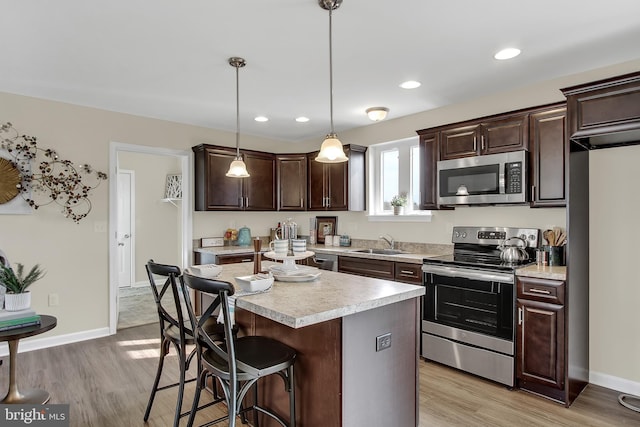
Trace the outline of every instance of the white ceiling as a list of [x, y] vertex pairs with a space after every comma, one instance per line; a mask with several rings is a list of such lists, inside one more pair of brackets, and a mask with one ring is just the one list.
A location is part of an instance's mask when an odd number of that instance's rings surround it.
[[[232, 55], [245, 58], [248, 65], [240, 70], [240, 112], [241, 132], [289, 142], [322, 137], [329, 131], [329, 16], [314, 0], [114, 0], [98, 2], [82, 0], [0, 0], [0, 39], [2, 43], [0, 70], [0, 91], [48, 99], [230, 131], [236, 130], [235, 70], [227, 62]], [[334, 116], [336, 132], [371, 124], [363, 110], [380, 105], [391, 109], [387, 120], [558, 77], [640, 58], [640, 0], [539, 0], [532, 2], [508, 0], [345, 0], [333, 16]], [[520, 48], [523, 54], [510, 61], [496, 61], [492, 54], [508, 45]], [[398, 84], [409, 79], [423, 82], [416, 90], [400, 89]], [[253, 121], [256, 114], [270, 117], [266, 124]], [[303, 124], [293, 121], [300, 114], [312, 120]]]

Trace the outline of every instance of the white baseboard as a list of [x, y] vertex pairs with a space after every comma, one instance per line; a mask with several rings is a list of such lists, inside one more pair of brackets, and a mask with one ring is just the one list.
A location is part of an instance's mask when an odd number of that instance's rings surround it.
[[590, 371], [589, 378], [590, 383], [610, 389], [638, 396], [640, 396], [640, 382], [637, 382], [622, 378], [598, 372]]
[[[62, 335], [51, 337], [36, 338], [21, 340], [18, 347], [18, 353], [21, 353], [46, 348], [93, 339], [104, 337], [109, 335], [109, 327]], [[5, 342], [0, 343], [0, 357], [8, 356], [8, 344]]]

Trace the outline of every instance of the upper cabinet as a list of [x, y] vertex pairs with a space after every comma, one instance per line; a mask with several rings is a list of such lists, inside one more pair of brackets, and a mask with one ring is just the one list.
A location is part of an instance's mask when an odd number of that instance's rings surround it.
[[275, 210], [276, 206], [275, 177], [275, 159], [273, 154], [247, 150], [240, 151], [250, 175], [248, 178], [231, 178], [226, 176], [230, 163], [235, 157], [235, 151], [231, 148], [202, 144], [192, 148], [195, 154], [195, 210], [199, 211], [218, 210]]
[[494, 116], [490, 118], [475, 120], [440, 128], [440, 159], [445, 160], [480, 155], [500, 153], [528, 149], [528, 114], [523, 113]]
[[277, 154], [276, 159], [277, 183], [278, 195], [277, 202], [279, 211], [302, 211], [306, 210], [307, 191], [307, 154]]
[[308, 210], [347, 211], [364, 211], [366, 207], [365, 198], [366, 189], [365, 158], [366, 147], [354, 145], [346, 145], [344, 149], [349, 161], [342, 163], [322, 163], [315, 161], [318, 152], [308, 153], [307, 158], [308, 183], [307, 188]]
[[438, 209], [437, 198], [437, 173], [436, 168], [439, 157], [438, 132], [430, 132], [420, 135], [420, 169], [421, 173], [420, 190], [420, 209], [424, 210], [431, 209]]
[[531, 207], [537, 207], [566, 206], [565, 179], [566, 172], [565, 167], [567, 155], [567, 141], [566, 105], [562, 103], [530, 113], [529, 136], [530, 155]]
[[629, 74], [567, 88], [561, 90], [567, 98], [567, 108], [570, 113], [568, 128], [569, 138], [582, 146], [589, 149], [635, 144], [640, 144], [640, 72]]

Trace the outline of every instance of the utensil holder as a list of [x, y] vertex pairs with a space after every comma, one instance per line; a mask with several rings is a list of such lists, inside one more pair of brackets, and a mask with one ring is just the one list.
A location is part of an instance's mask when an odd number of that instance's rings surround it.
[[548, 266], [565, 266], [565, 255], [564, 246], [543, 246], [544, 250], [548, 253]]

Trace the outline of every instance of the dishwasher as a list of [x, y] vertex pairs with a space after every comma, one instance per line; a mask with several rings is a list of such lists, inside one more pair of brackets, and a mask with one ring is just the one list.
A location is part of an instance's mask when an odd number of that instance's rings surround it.
[[334, 271], [338, 271], [338, 256], [333, 254], [322, 254], [316, 253], [313, 257], [309, 259], [309, 265], [314, 266], [320, 269]]

